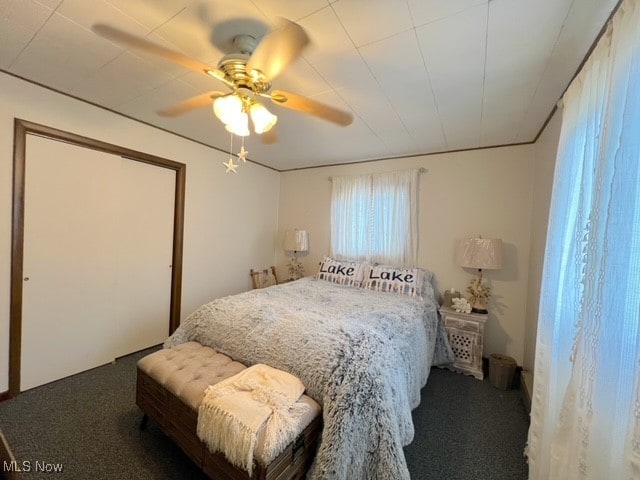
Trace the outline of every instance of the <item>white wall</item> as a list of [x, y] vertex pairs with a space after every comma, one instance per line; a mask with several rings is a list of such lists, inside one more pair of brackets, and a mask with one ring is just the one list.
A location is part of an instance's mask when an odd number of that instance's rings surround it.
[[308, 275], [314, 273], [322, 256], [329, 253], [330, 235], [330, 207], [331, 185], [328, 176], [345, 175], [420, 167], [428, 168], [428, 173], [422, 174], [420, 185], [420, 226], [419, 265], [435, 273], [439, 292], [452, 287], [464, 291], [474, 271], [465, 271], [454, 263], [454, 245], [456, 239], [480, 234], [486, 237], [502, 237], [504, 244], [504, 266], [502, 270], [484, 272], [494, 288], [485, 338], [485, 356], [491, 353], [504, 353], [512, 356], [522, 365], [523, 357], [532, 206], [534, 146], [526, 145], [443, 154], [286, 172], [281, 175], [278, 241], [276, 252], [279, 276], [286, 277], [285, 265], [287, 260], [281, 247], [284, 231], [288, 228], [303, 228], [308, 230], [310, 237], [310, 252], [300, 258]]
[[[239, 292], [250, 288], [249, 268], [273, 265], [278, 211], [279, 173], [251, 163], [242, 166], [237, 175], [225, 174], [221, 162], [227, 159], [225, 154], [198, 144], [0, 73], [0, 204], [0, 295], [0, 393], [8, 389], [9, 296], [10, 288], [12, 167], [13, 155], [13, 121], [17, 118], [45, 125], [187, 164], [182, 301], [182, 317], [212, 298]], [[139, 193], [144, 196], [144, 185]]]
[[533, 371], [534, 364], [540, 292], [549, 211], [553, 182], [554, 171], [562, 118], [562, 110], [557, 110], [535, 145], [532, 212], [528, 287], [524, 345], [524, 355], [523, 366], [525, 370]]

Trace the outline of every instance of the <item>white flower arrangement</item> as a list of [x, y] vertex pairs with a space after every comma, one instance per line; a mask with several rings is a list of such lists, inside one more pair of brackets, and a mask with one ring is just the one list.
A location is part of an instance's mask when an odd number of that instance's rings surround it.
[[453, 298], [452, 301], [453, 304], [452, 307], [456, 312], [461, 313], [470, 313], [472, 309], [472, 307], [470, 303], [464, 298]]

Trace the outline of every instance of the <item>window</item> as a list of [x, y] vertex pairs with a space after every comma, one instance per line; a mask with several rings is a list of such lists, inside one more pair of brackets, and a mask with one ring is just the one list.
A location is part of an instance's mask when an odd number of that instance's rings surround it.
[[332, 255], [337, 258], [362, 261], [363, 260], [403, 266], [414, 266], [417, 260], [417, 195], [419, 169], [358, 176], [333, 177], [331, 213], [331, 243]]

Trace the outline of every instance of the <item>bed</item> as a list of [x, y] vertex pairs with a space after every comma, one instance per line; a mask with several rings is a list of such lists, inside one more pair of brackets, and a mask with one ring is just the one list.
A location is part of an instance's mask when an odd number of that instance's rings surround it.
[[412, 441], [414, 433], [411, 412], [420, 402], [420, 390], [425, 385], [431, 366], [451, 362], [452, 354], [437, 313], [437, 306], [430, 281], [425, 281], [419, 296], [411, 296], [339, 284], [311, 277], [292, 282], [221, 298], [202, 306], [188, 317], [165, 343], [167, 348], [189, 341], [197, 341], [248, 365], [264, 363], [297, 375], [306, 386], [307, 393], [323, 407], [323, 429], [319, 448], [308, 478], [365, 479], [410, 479], [402, 448]]

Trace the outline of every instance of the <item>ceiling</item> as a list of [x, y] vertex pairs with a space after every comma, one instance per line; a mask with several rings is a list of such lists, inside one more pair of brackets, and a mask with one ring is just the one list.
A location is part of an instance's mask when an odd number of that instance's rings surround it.
[[[282, 16], [298, 23], [307, 31], [312, 43], [288, 69], [273, 81], [273, 89], [287, 90], [354, 113], [353, 124], [344, 127], [265, 103], [278, 117], [278, 142], [267, 146], [254, 134], [244, 141], [251, 160], [281, 170], [527, 142], [533, 142], [618, 0], [196, 0], [0, 0], [0, 70], [228, 152], [231, 138], [209, 108], [203, 108], [173, 119], [159, 116], [155, 111], [207, 91], [225, 88], [219, 81], [144, 53], [126, 49], [94, 34], [89, 28], [96, 23], [104, 23], [178, 51], [197, 60], [215, 66], [220, 58], [231, 50], [231, 38], [241, 32], [261, 36]], [[237, 136], [232, 150], [240, 149]]]

